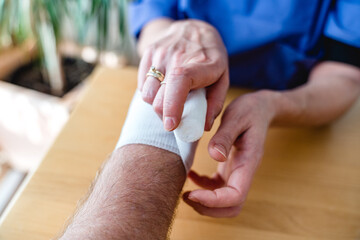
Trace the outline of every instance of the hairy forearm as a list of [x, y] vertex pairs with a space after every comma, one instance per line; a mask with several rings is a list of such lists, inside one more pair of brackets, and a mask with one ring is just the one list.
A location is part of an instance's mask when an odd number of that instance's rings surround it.
[[264, 95], [267, 95], [268, 100], [273, 103], [273, 110], [272, 125], [292, 125], [315, 126], [328, 123], [336, 119], [349, 109], [356, 100], [360, 94], [360, 70], [355, 67], [335, 62], [324, 62], [314, 68], [310, 75], [308, 83], [302, 86], [292, 90], [280, 92], [268, 91], [264, 91]]
[[70, 223], [61, 239], [166, 239], [176, 205], [186, 176], [184, 168], [179, 156], [161, 149], [144, 145], [127, 145], [115, 151], [103, 168], [92, 188], [90, 195], [80, 207]]

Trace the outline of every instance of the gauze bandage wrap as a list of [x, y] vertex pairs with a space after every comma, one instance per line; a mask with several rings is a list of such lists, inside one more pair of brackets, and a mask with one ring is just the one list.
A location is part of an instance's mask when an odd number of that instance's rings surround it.
[[193, 161], [196, 145], [196, 141], [202, 136], [205, 122], [206, 108], [206, 98], [204, 89], [200, 89], [191, 92], [189, 95], [184, 107], [183, 117], [179, 126], [175, 133], [166, 131], [161, 120], [154, 111], [151, 105], [144, 102], [139, 91], [136, 91], [129, 109], [128, 114], [116, 147], [117, 148], [130, 144], [142, 144], [154, 146], [174, 153], [180, 156], [187, 172], [190, 170]]
[[206, 93], [205, 89], [197, 89], [199, 90], [194, 90], [189, 93], [184, 107], [181, 121], [178, 127], [174, 131], [176, 139], [179, 139], [185, 142], [193, 142], [199, 140], [203, 134], [204, 130], [206, 115], [207, 108]]

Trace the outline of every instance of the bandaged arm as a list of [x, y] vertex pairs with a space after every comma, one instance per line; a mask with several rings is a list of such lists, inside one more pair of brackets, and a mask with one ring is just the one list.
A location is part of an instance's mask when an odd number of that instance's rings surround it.
[[[177, 140], [174, 133], [165, 131], [161, 120], [154, 112], [151, 106], [141, 100], [140, 93], [136, 91], [116, 149], [110, 158], [104, 165], [85, 199], [69, 222], [65, 230], [59, 239], [166, 239], [175, 207], [184, 182], [186, 177], [184, 169], [190, 170], [196, 144]], [[194, 111], [194, 106], [203, 104], [205, 96], [204, 90], [200, 90], [197, 94], [191, 93], [188, 98], [192, 100], [185, 106], [183, 124], [185, 128], [191, 122], [184, 119], [200, 118], [195, 114], [186, 114]], [[180, 131], [180, 135], [189, 139], [202, 135], [202, 131], [197, 131], [184, 132]], [[206, 100], [205, 107], [202, 111], [206, 112]], [[180, 156], [183, 161], [185, 168], [180, 160]], [[199, 125], [193, 123], [192, 127]], [[196, 111], [198, 115], [201, 111]]]
[[154, 146], [174, 153], [180, 156], [188, 173], [192, 165], [197, 141], [202, 135], [204, 130], [206, 110], [206, 104], [205, 89], [199, 89], [190, 92], [185, 104], [181, 122], [178, 128], [173, 132], [169, 132], [164, 130], [162, 121], [156, 114], [151, 106], [142, 100], [140, 92], [136, 91], [129, 109], [126, 121], [123, 127], [122, 132], [116, 147], [117, 148], [130, 144], [142, 144]]

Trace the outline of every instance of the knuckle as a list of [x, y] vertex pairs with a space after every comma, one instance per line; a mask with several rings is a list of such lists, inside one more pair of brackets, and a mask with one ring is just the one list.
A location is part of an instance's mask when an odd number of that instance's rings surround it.
[[208, 61], [209, 60], [206, 54], [205, 55], [205, 51], [204, 48], [200, 48], [196, 50], [195, 49], [192, 60], [195, 62], [199, 63], [203, 63]]
[[171, 75], [174, 76], [181, 76], [179, 75], [183, 76], [187, 74], [188, 74], [189, 71], [187, 70], [189, 69], [183, 66], [177, 66], [175, 67], [174, 67], [172, 72]]
[[171, 56], [173, 56], [173, 55], [177, 48], [175, 44], [171, 44], [167, 49], [167, 54]]
[[189, 90], [190, 88], [192, 79], [191, 76], [191, 69], [188, 67], [181, 66], [177, 66], [172, 69], [172, 71], [169, 76], [168, 80], [172, 82], [174, 82], [181, 81], [183, 85], [189, 86]]
[[222, 117], [222, 122], [229, 124], [231, 124], [234, 129], [234, 130], [238, 130], [239, 126], [249, 125], [249, 121], [251, 113], [252, 106], [248, 106], [243, 104], [239, 107], [239, 100], [236, 100], [233, 102], [226, 108]]
[[167, 52], [170, 54], [179, 53], [181, 54], [185, 52], [185, 48], [183, 44], [176, 42], [178, 43], [173, 43], [168, 46], [167, 48]]
[[222, 116], [222, 120], [223, 122], [227, 122], [232, 121], [237, 119], [234, 119], [236, 111], [236, 110], [233, 106], [233, 104], [230, 104], [225, 110]]
[[181, 53], [177, 52], [173, 52], [171, 56], [172, 64], [176, 66], [179, 66], [183, 64], [183, 58]]
[[156, 54], [158, 55], [159, 59], [163, 59], [166, 55], [168, 50], [167, 49], [165, 46], [158, 46], [156, 50]]
[[155, 52], [155, 51], [158, 47], [159, 45], [156, 43], [154, 43], [150, 45], [147, 49], [148, 52], [151, 53]]

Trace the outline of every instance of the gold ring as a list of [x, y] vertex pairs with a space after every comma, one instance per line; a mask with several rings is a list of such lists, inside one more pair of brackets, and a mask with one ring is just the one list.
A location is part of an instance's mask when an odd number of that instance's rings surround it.
[[156, 78], [161, 82], [163, 82], [165, 77], [164, 74], [159, 71], [153, 66], [151, 66], [147, 74], [145, 75], [147, 76], [151, 76]]

